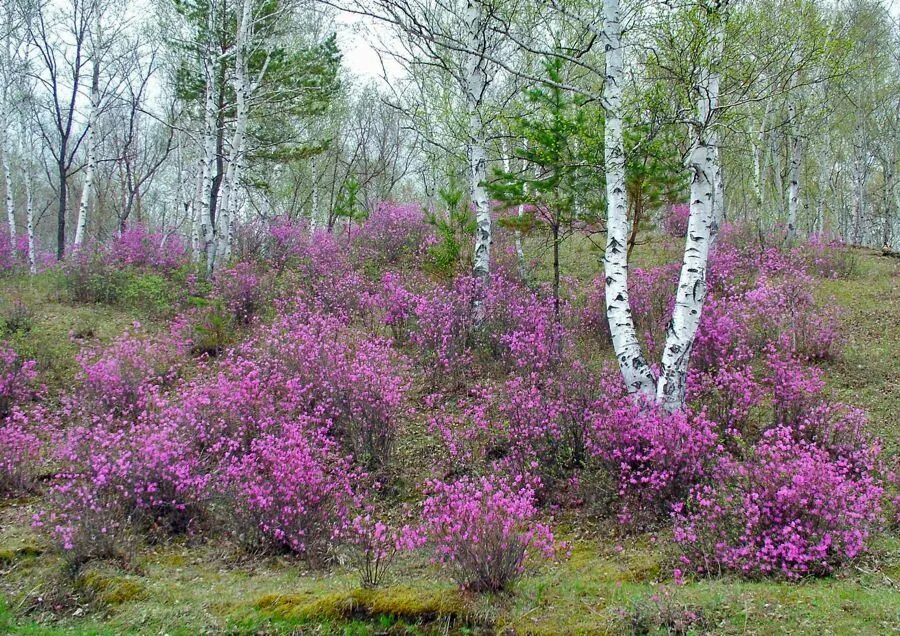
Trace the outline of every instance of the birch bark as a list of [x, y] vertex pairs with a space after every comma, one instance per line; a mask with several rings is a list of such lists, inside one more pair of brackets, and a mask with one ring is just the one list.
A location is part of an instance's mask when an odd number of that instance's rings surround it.
[[[4, 146], [0, 151], [0, 161], [2, 165], [4, 175], [6, 196], [6, 208], [10, 245], [14, 251], [16, 247], [15, 201], [14, 197], [12, 176], [8, 158], [8, 154], [4, 142]], [[1, 143], [6, 140], [0, 140]]]
[[470, 167], [470, 198], [475, 209], [476, 227], [473, 268], [473, 276], [479, 286], [473, 304], [473, 322], [478, 327], [484, 319], [483, 291], [488, 282], [490, 273], [490, 251], [492, 233], [489, 204], [485, 183], [487, 176], [487, 157], [484, 145], [481, 107], [488, 81], [485, 56], [476, 53], [487, 49], [486, 33], [480, 0], [468, 0], [465, 15], [470, 51], [468, 55], [465, 82], [465, 89], [469, 118], [469, 124], [467, 149]]
[[234, 86], [236, 98], [236, 122], [223, 187], [222, 207], [218, 215], [218, 241], [216, 259], [216, 263], [225, 263], [230, 258], [236, 211], [237, 192], [243, 158], [248, 115], [249, 83], [247, 69], [248, 48], [252, 16], [252, 0], [243, 0], [241, 17], [237, 33], [235, 48], [235, 71]]
[[619, 0], [606, 0], [603, 5], [604, 26], [601, 34], [605, 52], [606, 75], [602, 96], [603, 105], [606, 115], [604, 139], [607, 200], [607, 240], [604, 259], [606, 311], [613, 345], [620, 369], [629, 392], [652, 395], [655, 382], [652, 372], [643, 355], [634, 324], [628, 292], [627, 231], [627, 195], [625, 185], [625, 165], [622, 111], [622, 86], [624, 75], [624, 56], [622, 48]]
[[211, 40], [215, 22], [214, 3], [210, 3], [207, 28], [210, 35], [206, 44], [205, 59], [204, 63], [206, 79], [204, 103], [204, 117], [203, 142], [201, 157], [200, 182], [194, 207], [194, 227], [196, 246], [194, 253], [194, 261], [199, 263], [204, 253], [208, 260], [213, 238], [215, 211], [211, 209], [212, 167], [216, 150], [216, 124], [217, 120], [216, 99], [217, 58]]
[[719, 168], [716, 158], [716, 146], [718, 139], [715, 129], [718, 112], [719, 89], [718, 72], [723, 50], [725, 12], [715, 13], [713, 28], [717, 29], [708, 67], [701, 76], [697, 89], [697, 120], [694, 126], [694, 138], [688, 163], [692, 174], [690, 190], [690, 212], [683, 259], [672, 317], [668, 327], [662, 359], [662, 369], [656, 385], [656, 401], [670, 412], [683, 408], [690, 355], [701, 317], [706, 294], [706, 281], [708, 258], [717, 225], [714, 213], [714, 197], [715, 181]]
[[92, 194], [98, 142], [97, 128], [100, 103], [100, 90], [99, 83], [102, 47], [100, 41], [102, 36], [99, 5], [94, 5], [95, 19], [95, 32], [92, 36], [92, 78], [89, 108], [87, 143], [88, 158], [77, 218], [74, 245], [78, 248], [83, 242], [86, 228], [90, 198]]
[[24, 181], [26, 194], [26, 226], [28, 245], [28, 253], [29, 269], [32, 274], [36, 273], [36, 260], [35, 247], [34, 224], [33, 199], [31, 176], [26, 172]]
[[[787, 104], [790, 136], [789, 147], [789, 160], [788, 209], [786, 243], [792, 244], [796, 238], [800, 191], [801, 143], [798, 127], [796, 102], [792, 94]], [[791, 93], [796, 89], [796, 73], [791, 81]]]

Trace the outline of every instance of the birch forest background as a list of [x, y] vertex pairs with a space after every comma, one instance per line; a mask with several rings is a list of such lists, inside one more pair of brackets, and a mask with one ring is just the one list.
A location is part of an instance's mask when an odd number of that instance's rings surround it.
[[336, 0], [4, 0], [0, 9], [0, 300], [0, 632], [18, 634], [889, 634], [900, 626], [900, 185], [900, 6], [888, 0]]

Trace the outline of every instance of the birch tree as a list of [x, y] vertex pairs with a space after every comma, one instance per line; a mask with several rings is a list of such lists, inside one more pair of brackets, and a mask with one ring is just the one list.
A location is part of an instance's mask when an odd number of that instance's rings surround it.
[[100, 71], [103, 61], [104, 46], [101, 19], [101, 13], [103, 9], [99, 2], [94, 2], [90, 9], [93, 20], [93, 28], [90, 32], [89, 37], [91, 45], [91, 80], [87, 126], [87, 161], [76, 225], [74, 245], [77, 249], [83, 244], [89, 206], [93, 188], [94, 173], [96, 168], [97, 156], [100, 135], [97, 130], [100, 113]]

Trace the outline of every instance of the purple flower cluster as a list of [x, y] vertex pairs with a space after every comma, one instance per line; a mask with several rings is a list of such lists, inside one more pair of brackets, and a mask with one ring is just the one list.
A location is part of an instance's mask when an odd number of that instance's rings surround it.
[[501, 479], [485, 477], [477, 479], [464, 477], [454, 482], [431, 481], [428, 485], [429, 494], [422, 505], [421, 542], [432, 546], [435, 560], [446, 567], [460, 586], [473, 591], [498, 591], [506, 589], [524, 572], [528, 556], [532, 554], [548, 559], [555, 555], [557, 547], [549, 527], [536, 521], [537, 514], [532, 491], [517, 480], [509, 483]]

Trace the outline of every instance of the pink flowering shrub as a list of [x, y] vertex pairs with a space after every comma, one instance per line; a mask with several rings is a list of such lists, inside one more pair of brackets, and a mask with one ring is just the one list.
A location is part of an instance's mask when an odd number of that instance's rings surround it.
[[213, 297], [222, 301], [226, 310], [234, 319], [237, 324], [246, 325], [263, 310], [271, 293], [272, 281], [270, 276], [259, 274], [253, 264], [246, 262], [239, 262], [232, 266], [216, 271], [213, 286]]
[[855, 275], [858, 270], [858, 260], [856, 256], [845, 243], [838, 239], [828, 237], [822, 234], [811, 234], [806, 241], [794, 248], [799, 258], [804, 264], [808, 272], [822, 278], [850, 278]]
[[32, 360], [24, 360], [8, 344], [0, 342], [0, 423], [10, 414], [14, 406], [30, 400], [36, 391], [34, 384], [37, 377], [36, 362]]
[[663, 229], [666, 234], [675, 237], [685, 237], [687, 233], [688, 223], [690, 212], [690, 206], [687, 204], [673, 204], [667, 211], [662, 220]]
[[50, 491], [50, 509], [36, 518], [36, 525], [44, 528], [55, 538], [70, 560], [80, 564], [90, 559], [115, 556], [128, 535], [138, 531], [163, 536], [186, 533], [202, 518], [209, 479], [200, 461], [185, 438], [186, 433], [166, 420], [146, 417], [135, 423], [95, 420], [87, 426], [78, 425], [64, 431], [56, 449], [56, 458], [66, 468], [54, 476]]
[[553, 298], [543, 297], [527, 288], [519, 281], [500, 275], [493, 275], [484, 297], [485, 318], [482, 327], [477, 333], [481, 344], [493, 357], [502, 361], [507, 369], [520, 373], [540, 372], [545, 373], [556, 366], [561, 360], [565, 335], [554, 314]]
[[414, 322], [416, 308], [421, 299], [418, 295], [406, 288], [398, 275], [392, 272], [387, 272], [382, 276], [379, 300], [383, 313], [383, 324], [390, 328], [395, 341], [402, 343], [407, 341]]
[[247, 453], [227, 457], [222, 465], [220, 483], [229, 496], [230, 515], [236, 536], [244, 545], [271, 550], [288, 550], [305, 556], [313, 562], [320, 561], [332, 545], [348, 527], [350, 511], [356, 499], [352, 484], [359, 477], [351, 471], [348, 461], [335, 454], [334, 444], [321, 429], [307, 419], [292, 425], [285, 424], [276, 432], [264, 434], [251, 442]]
[[565, 485], [587, 465], [591, 455], [592, 419], [601, 407], [601, 402], [614, 400], [625, 392], [618, 377], [587, 368], [578, 361], [567, 361], [545, 377], [535, 373], [509, 378], [504, 387], [504, 398], [500, 401], [499, 412], [506, 425], [507, 450], [505, 461], [511, 465], [514, 471], [529, 475], [539, 501], [560, 501], [565, 493]]
[[535, 521], [537, 510], [533, 503], [533, 492], [527, 487], [522, 487], [520, 477], [511, 483], [491, 477], [473, 478], [465, 477], [451, 483], [433, 481], [428, 484], [429, 494], [422, 505], [422, 536], [433, 548], [435, 561], [447, 568], [454, 579], [462, 588], [479, 592], [504, 590], [524, 573], [528, 556], [533, 555], [548, 559], [554, 556], [556, 547], [549, 527]]
[[684, 551], [682, 563], [700, 573], [736, 572], [749, 577], [781, 576], [789, 579], [825, 575], [864, 552], [867, 538], [878, 523], [882, 486], [873, 474], [877, 447], [870, 446], [863, 452], [861, 465], [844, 457], [831, 455], [815, 444], [796, 437], [790, 429], [782, 427], [767, 431], [748, 459], [722, 462], [710, 481], [694, 487], [687, 504], [676, 506], [675, 539]]
[[771, 385], [774, 414], [774, 422], [779, 425], [791, 424], [797, 421], [822, 400], [821, 394], [825, 386], [820, 369], [807, 366], [784, 350], [770, 345], [766, 358], [768, 373], [766, 380]]
[[643, 335], [648, 351], [655, 352], [662, 346], [664, 339], [664, 331], [674, 306], [675, 290], [679, 274], [679, 264], [674, 263], [646, 270], [639, 268], [633, 269], [629, 275], [629, 295], [635, 326], [639, 334]]
[[504, 455], [508, 450], [507, 436], [497, 406], [500, 401], [492, 388], [485, 385], [477, 385], [472, 387], [452, 404], [441, 403], [439, 393], [426, 397], [426, 405], [438, 411], [428, 420], [428, 430], [440, 440], [439, 466], [450, 474], [459, 474], [486, 469], [490, 458]]
[[721, 451], [715, 425], [702, 415], [681, 411], [669, 414], [658, 407], [628, 397], [613, 402], [593, 417], [590, 449], [594, 457], [615, 478], [621, 503], [620, 520], [630, 525], [654, 524], [668, 517], [672, 505], [681, 500], [693, 486], [705, 477]]
[[373, 470], [384, 468], [389, 464], [399, 422], [404, 412], [406, 382], [399, 372], [403, 362], [385, 340], [360, 337], [334, 316], [316, 314], [302, 307], [281, 313], [271, 325], [259, 328], [256, 333], [218, 362], [216, 374], [195, 379], [183, 387], [180, 411], [175, 415], [195, 431], [195, 441], [205, 453], [218, 457], [247, 451], [253, 439], [302, 417], [313, 417], [359, 463]]
[[353, 233], [352, 240], [353, 249], [361, 260], [378, 266], [395, 265], [405, 261], [418, 262], [437, 241], [433, 226], [427, 223], [423, 209], [418, 204], [403, 204], [392, 202], [381, 202], [360, 227]]
[[184, 243], [179, 236], [167, 231], [152, 231], [142, 224], [138, 223], [127, 227], [120, 233], [115, 235], [102, 249], [95, 246], [88, 246], [87, 249], [101, 249], [105, 263], [110, 266], [148, 268], [164, 271], [172, 271], [187, 263], [187, 253]]
[[571, 322], [575, 322], [578, 328], [593, 339], [600, 343], [607, 344], [610, 340], [610, 334], [605, 295], [605, 277], [599, 276], [592, 280], [586, 295], [583, 306], [580, 311]]
[[42, 444], [38, 436], [33, 432], [26, 415], [16, 409], [0, 425], [0, 499], [31, 490], [35, 483], [36, 469], [41, 456]]
[[460, 383], [472, 360], [472, 353], [469, 343], [472, 315], [473, 281], [466, 277], [459, 277], [449, 286], [436, 288], [418, 297], [415, 308], [415, 325], [410, 335], [410, 342], [417, 349], [418, 361], [425, 372], [430, 385], [453, 388]]
[[363, 514], [355, 516], [347, 533], [346, 541], [352, 550], [352, 561], [360, 576], [360, 585], [365, 588], [373, 588], [383, 583], [387, 577], [396, 555], [401, 551], [414, 549], [422, 543], [418, 531], [410, 526], [396, 528], [375, 516], [370, 509]]
[[148, 407], [147, 397], [152, 399], [156, 388], [172, 382], [177, 375], [184, 356], [187, 352], [187, 343], [165, 334], [151, 336], [141, 332], [140, 324], [135, 323], [133, 331], [128, 331], [100, 350], [84, 349], [76, 356], [81, 369], [78, 378], [80, 385], [74, 400], [82, 411], [96, 414], [109, 413], [116, 416], [133, 415]]

